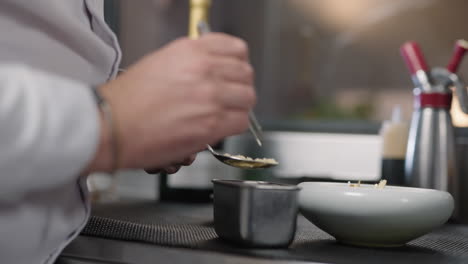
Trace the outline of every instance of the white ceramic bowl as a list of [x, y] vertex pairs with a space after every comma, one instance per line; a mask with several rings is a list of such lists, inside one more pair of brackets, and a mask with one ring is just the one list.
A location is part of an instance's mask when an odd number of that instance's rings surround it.
[[382, 247], [390, 247], [401, 246], [413, 239], [425, 234], [437, 227], [443, 225], [450, 217], [453, 211], [454, 203], [452, 196], [446, 192], [428, 189], [387, 186], [381, 190], [372, 185], [362, 185], [358, 187], [352, 187], [344, 183], [306, 182], [299, 185], [302, 189], [299, 194], [299, 202], [301, 213], [310, 221], [323, 230], [336, 238], [340, 242], [359, 246]]

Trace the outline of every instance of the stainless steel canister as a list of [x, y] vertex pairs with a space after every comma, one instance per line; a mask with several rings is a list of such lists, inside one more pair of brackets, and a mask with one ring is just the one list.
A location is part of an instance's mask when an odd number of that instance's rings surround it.
[[286, 247], [291, 243], [294, 238], [296, 227], [298, 208], [298, 193], [300, 189], [297, 185], [288, 185], [254, 181], [220, 180], [213, 180], [214, 186], [214, 212], [215, 230], [219, 237], [228, 241], [249, 247]]
[[436, 189], [451, 192], [456, 202], [453, 218], [457, 219], [460, 215], [460, 180], [457, 168], [454, 131], [450, 114], [450, 110], [452, 103], [452, 87], [455, 87], [462, 110], [468, 114], [468, 94], [465, 85], [455, 73], [463, 54], [468, 48], [468, 43], [462, 42], [457, 42], [456, 49], [464, 52], [455, 52], [454, 60], [445, 68], [436, 68], [429, 70], [418, 44], [413, 42], [408, 42], [401, 47], [402, 54], [412, 74], [413, 81], [416, 86], [414, 91], [415, 99], [414, 110], [408, 142], [405, 166], [405, 183], [410, 186]]

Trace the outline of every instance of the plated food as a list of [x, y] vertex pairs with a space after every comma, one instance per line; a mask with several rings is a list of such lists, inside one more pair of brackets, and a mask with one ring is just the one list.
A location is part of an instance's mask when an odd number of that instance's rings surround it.
[[[374, 185], [374, 187], [381, 189], [385, 188], [385, 187], [387, 184], [387, 180], [381, 180], [379, 183]], [[360, 187], [361, 185], [361, 181], [357, 181], [359, 182], [357, 184], [351, 183], [349, 180], [348, 185], [348, 186], [353, 187]]]
[[382, 182], [376, 185], [366, 184], [353, 185], [349, 183], [306, 182], [298, 185], [301, 189], [299, 196], [300, 211], [308, 220], [343, 243], [360, 246], [377, 247], [392, 247], [401, 246], [410, 241], [429, 232], [445, 223], [451, 216], [454, 206], [454, 201], [451, 195], [446, 192], [429, 189], [387, 186]]

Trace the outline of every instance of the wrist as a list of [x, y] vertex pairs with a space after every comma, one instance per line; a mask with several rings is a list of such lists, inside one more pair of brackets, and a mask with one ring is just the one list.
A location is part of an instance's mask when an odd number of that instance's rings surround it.
[[110, 104], [106, 100], [101, 94], [101, 88], [96, 88], [95, 92], [99, 113], [98, 118], [99, 136], [95, 155], [87, 170], [88, 173], [95, 172], [99, 172], [114, 173], [119, 167], [119, 159], [118, 136], [116, 129], [115, 120]]
[[112, 145], [110, 138], [111, 138], [111, 133], [109, 127], [100, 108], [99, 111], [99, 139], [96, 151], [95, 156], [91, 165], [91, 172], [102, 172], [111, 173], [113, 170], [112, 149], [111, 145]]

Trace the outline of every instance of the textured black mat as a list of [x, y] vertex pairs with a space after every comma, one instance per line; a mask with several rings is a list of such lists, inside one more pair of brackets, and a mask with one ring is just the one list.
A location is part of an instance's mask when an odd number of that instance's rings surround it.
[[213, 227], [211, 206], [205, 205], [191, 205], [143, 203], [131, 204], [101, 205], [94, 208], [93, 215], [85, 229], [83, 230], [82, 235], [129, 241], [134, 241], [166, 246], [231, 253], [273, 259], [301, 260], [332, 263], [468, 263], [468, 226], [447, 225], [442, 228], [411, 242], [407, 246], [393, 249], [372, 249], [346, 246], [335, 242], [333, 238], [316, 227], [301, 216], [298, 219], [298, 227], [293, 245], [286, 249], [250, 249], [242, 248], [226, 243], [218, 238]]

